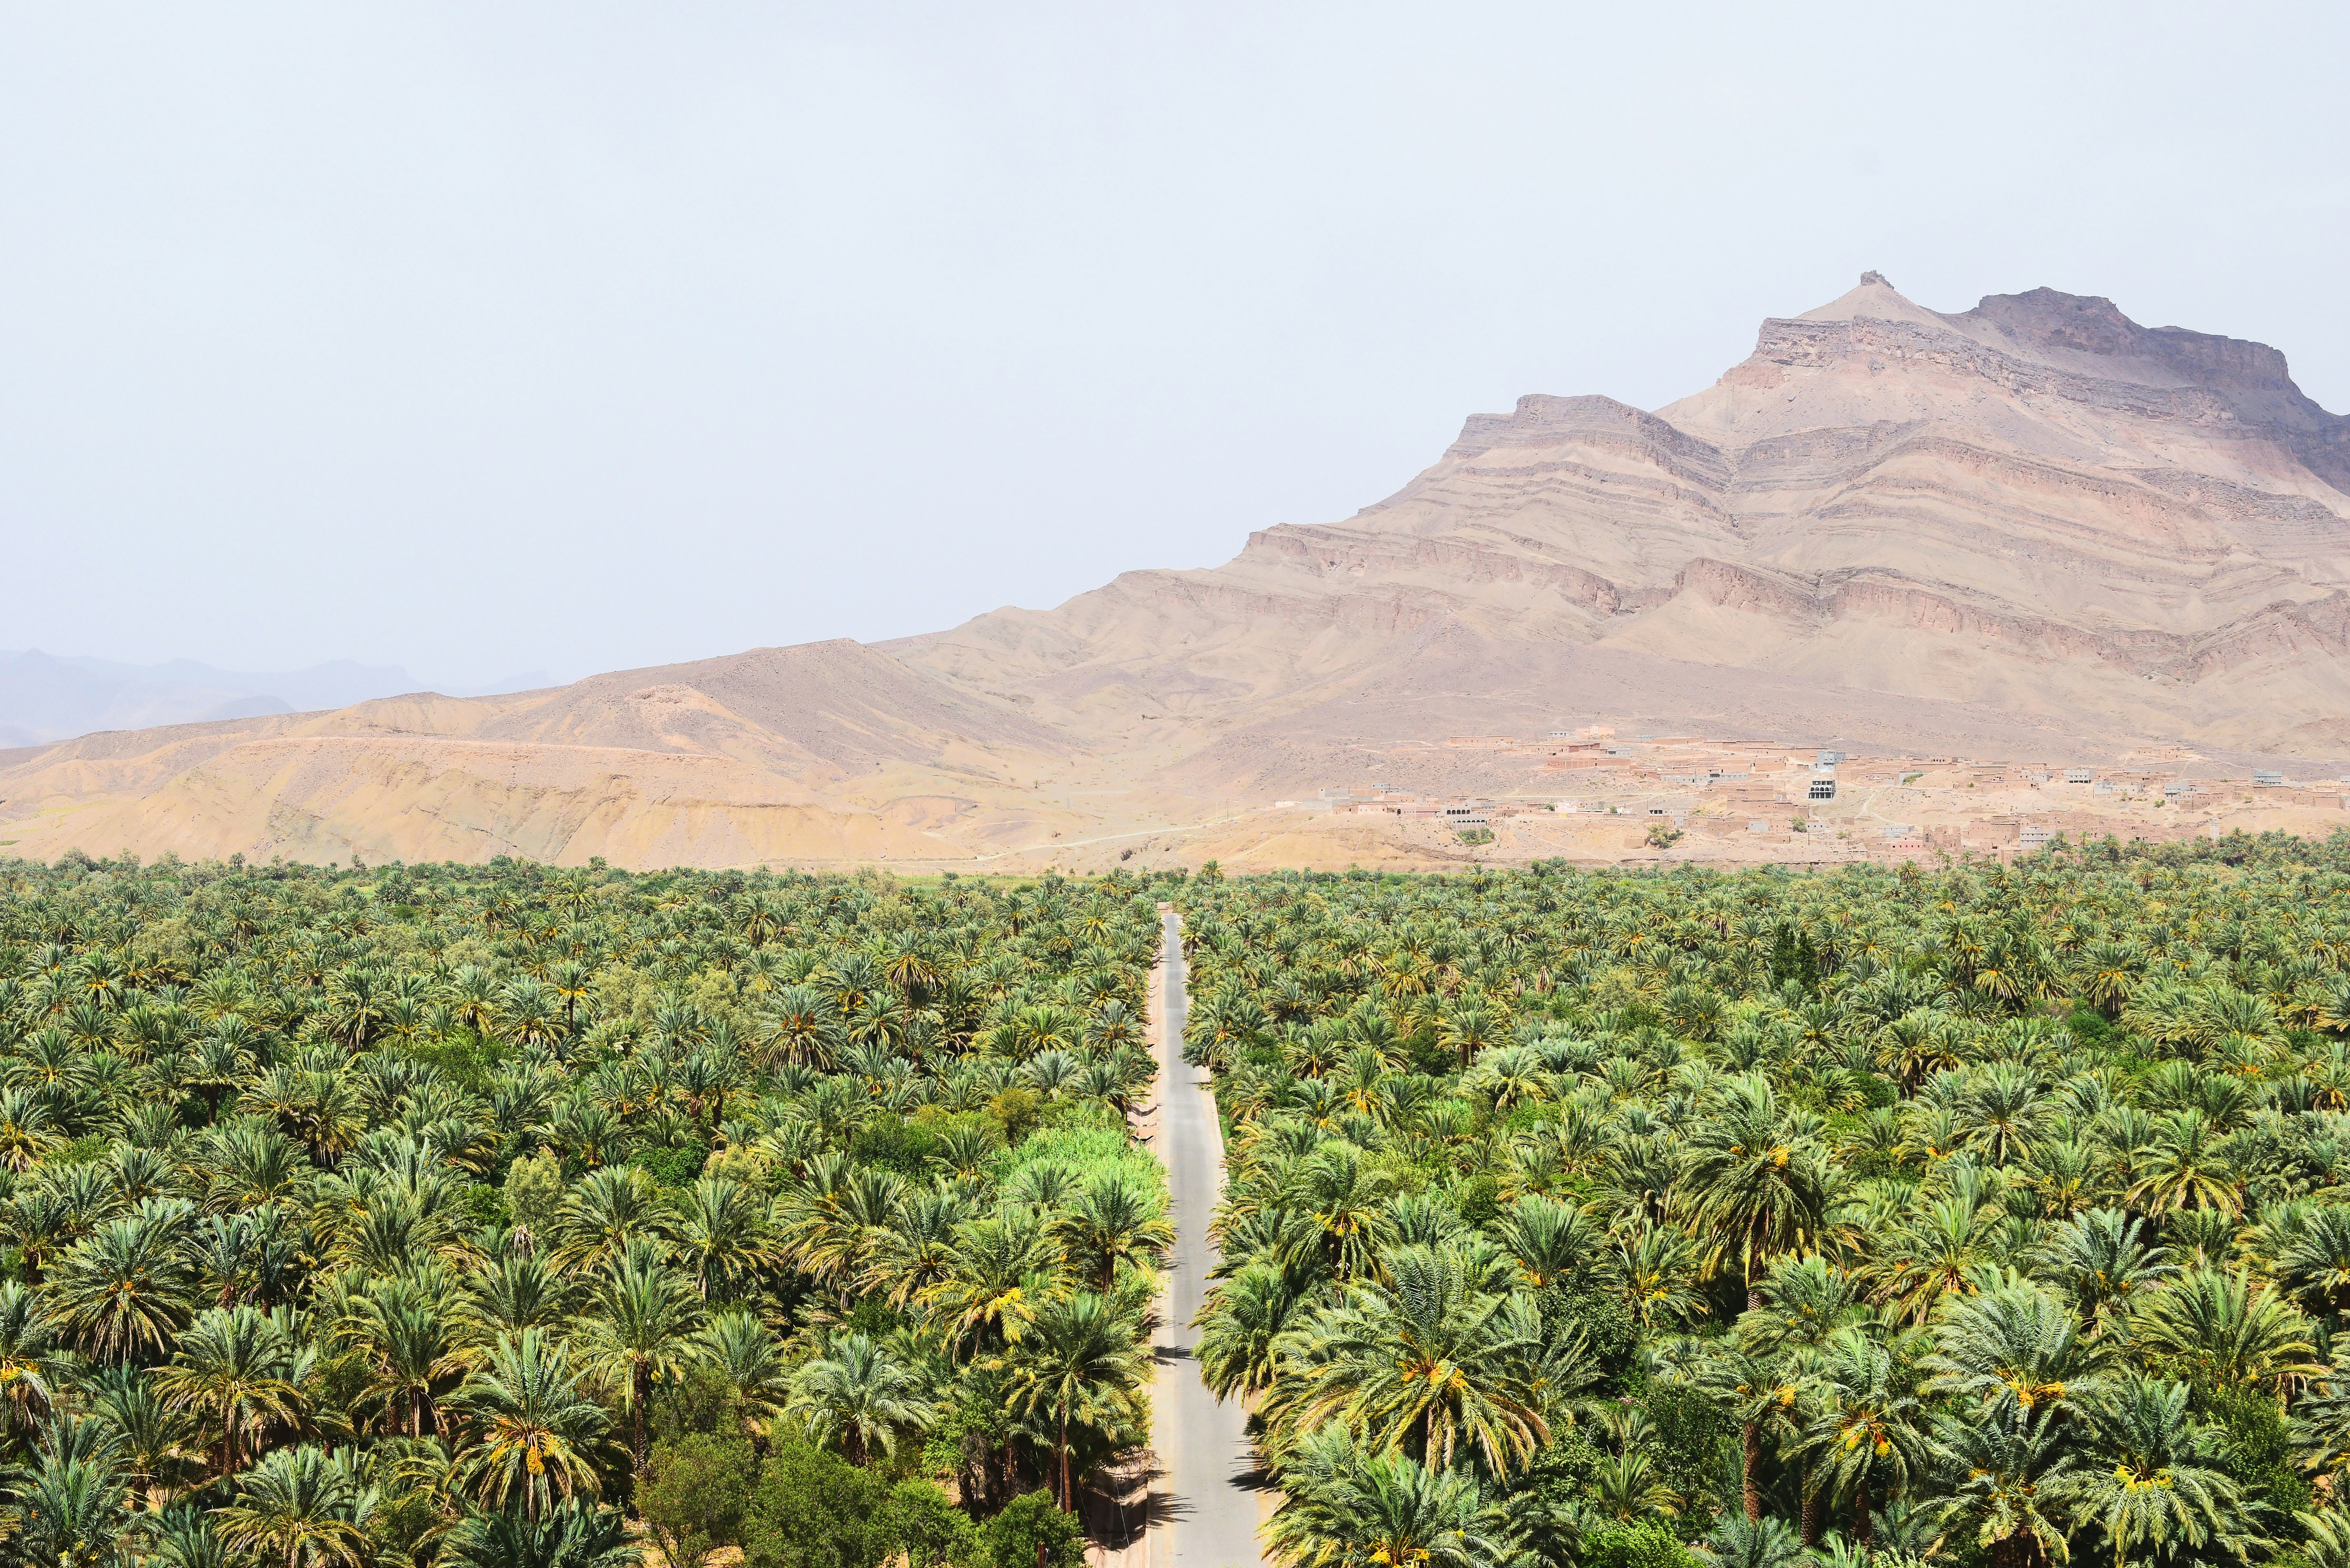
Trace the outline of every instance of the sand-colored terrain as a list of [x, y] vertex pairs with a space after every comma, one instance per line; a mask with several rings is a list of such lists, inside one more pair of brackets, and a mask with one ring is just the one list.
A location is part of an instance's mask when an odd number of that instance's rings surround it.
[[[1271, 810], [1271, 802], [1378, 782], [1428, 797], [1540, 799], [1555, 779], [1445, 742], [1496, 735], [1528, 746], [1579, 727], [1844, 750], [1883, 758], [2106, 763], [2162, 742], [2189, 743], [2215, 780], [2270, 766], [2330, 789], [2350, 755], [2350, 421], [2312, 404], [2266, 346], [2129, 322], [2107, 302], [2035, 290], [1950, 316], [1922, 309], [1873, 275], [1831, 306], [1762, 326], [1754, 354], [1707, 389], [1651, 414], [1598, 397], [1525, 397], [1510, 414], [1472, 416], [1451, 450], [1399, 493], [1342, 523], [1270, 528], [1213, 570], [1133, 572], [1052, 610], [999, 610], [949, 631], [874, 647], [838, 642], [766, 649], [480, 701], [418, 695], [338, 711], [97, 735], [0, 755], [0, 851], [482, 859], [501, 853], [639, 865], [890, 862], [1013, 869], [1055, 863], [1446, 863], [1462, 846], [1337, 811]], [[1491, 855], [1621, 858], [1620, 826], [1554, 812], [1496, 820]], [[1759, 834], [1702, 849], [1713, 858], [1812, 853]], [[1978, 789], [1957, 791], [1952, 810], [1991, 819]], [[2325, 809], [2253, 805], [2262, 822]]]

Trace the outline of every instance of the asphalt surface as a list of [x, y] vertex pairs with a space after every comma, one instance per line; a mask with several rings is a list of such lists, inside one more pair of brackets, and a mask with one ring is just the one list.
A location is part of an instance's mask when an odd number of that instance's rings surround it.
[[1222, 1140], [1206, 1071], [1185, 1064], [1180, 1055], [1185, 1008], [1185, 974], [1177, 915], [1162, 915], [1165, 1008], [1158, 1050], [1162, 1094], [1159, 1153], [1168, 1168], [1177, 1241], [1172, 1254], [1167, 1320], [1158, 1331], [1155, 1445], [1162, 1469], [1163, 1523], [1154, 1534], [1149, 1568], [1258, 1568], [1264, 1562], [1257, 1543], [1258, 1494], [1248, 1482], [1253, 1463], [1245, 1434], [1245, 1413], [1238, 1400], [1221, 1405], [1201, 1379], [1191, 1353], [1198, 1334], [1190, 1325], [1206, 1294], [1216, 1253], [1207, 1233], [1217, 1197]]

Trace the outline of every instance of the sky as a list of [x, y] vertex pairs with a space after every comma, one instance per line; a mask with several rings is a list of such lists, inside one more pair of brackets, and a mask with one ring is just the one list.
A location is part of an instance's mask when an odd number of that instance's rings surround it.
[[1532, 392], [1599, 392], [1649, 408], [1702, 388], [1751, 350], [1758, 322], [1825, 303], [1872, 268], [1935, 309], [2040, 286], [2110, 297], [2133, 317], [2270, 342], [2326, 408], [2350, 411], [2350, 170], [2339, 67], [2350, 55], [2350, 6], [1169, 5], [33, 5], [0, 2], [0, 648], [267, 670], [348, 658], [473, 689], [529, 670], [562, 678], [823, 638], [877, 639], [943, 628], [1002, 605], [1050, 606], [1133, 567], [1216, 565], [1266, 525], [1340, 520], [1433, 462], [1467, 416]]

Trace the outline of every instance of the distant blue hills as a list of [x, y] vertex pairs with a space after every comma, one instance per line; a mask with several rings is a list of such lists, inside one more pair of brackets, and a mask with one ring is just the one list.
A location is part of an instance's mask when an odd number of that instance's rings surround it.
[[[337, 660], [291, 671], [236, 671], [186, 659], [139, 665], [30, 650], [0, 653], [0, 748], [32, 745], [89, 732], [330, 709], [419, 690], [419, 683], [403, 668]], [[452, 694], [525, 690], [553, 683], [543, 672], [534, 671]]]

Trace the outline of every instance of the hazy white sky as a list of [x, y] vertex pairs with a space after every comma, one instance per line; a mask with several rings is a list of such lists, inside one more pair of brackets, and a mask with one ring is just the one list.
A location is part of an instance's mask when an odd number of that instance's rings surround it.
[[1651, 408], [1704, 385], [1750, 350], [1756, 323], [1831, 299], [1869, 267], [1938, 309], [2041, 285], [2110, 296], [2133, 317], [2274, 343], [2319, 402], [2350, 409], [2350, 112], [2341, 89], [2350, 6], [2286, 6], [967, 5], [59, 5], [0, 3], [0, 555], [9, 579], [0, 647], [267, 669], [351, 657], [453, 684], [536, 667], [566, 675], [832, 636], [874, 639], [943, 627], [1005, 602], [1046, 606], [1132, 567], [1221, 562], [1256, 527], [1345, 517], [1431, 462], [1467, 415], [1533, 392], [1604, 392]]

